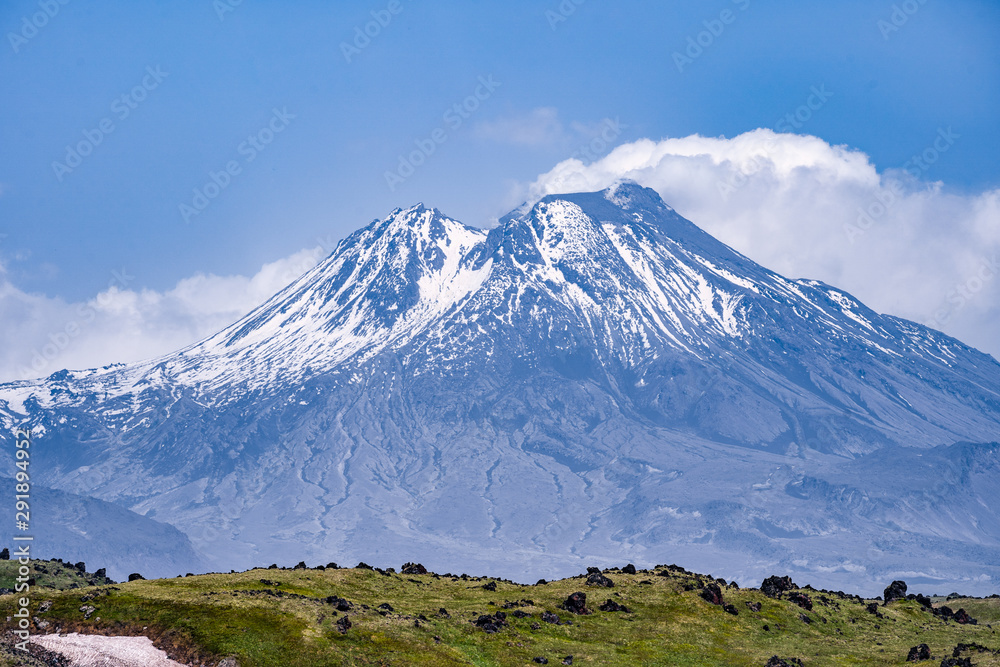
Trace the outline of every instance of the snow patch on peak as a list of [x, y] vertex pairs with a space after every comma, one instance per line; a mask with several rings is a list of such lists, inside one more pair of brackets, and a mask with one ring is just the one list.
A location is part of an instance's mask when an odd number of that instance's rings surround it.
[[469, 260], [470, 254], [485, 241], [487, 232], [460, 223], [422, 205], [399, 210], [355, 234], [322, 263], [238, 323], [202, 343], [182, 361], [176, 359], [178, 382], [210, 388], [229, 382], [244, 382], [254, 386], [271, 385], [332, 369], [351, 358], [363, 361], [386, 349], [398, 347], [413, 339], [479, 287], [491, 268], [489, 262], [477, 266]]
[[673, 208], [666, 204], [655, 191], [642, 186], [632, 179], [622, 179], [602, 192], [605, 199], [613, 204], [626, 211], [641, 208], [641, 204], [653, 204], [657, 207], [661, 207], [668, 211], [674, 212]]
[[563, 200], [539, 203], [533, 211], [532, 220], [539, 250], [551, 262], [557, 262], [565, 258], [585, 256], [596, 244], [598, 237], [602, 236], [601, 230], [579, 205]]

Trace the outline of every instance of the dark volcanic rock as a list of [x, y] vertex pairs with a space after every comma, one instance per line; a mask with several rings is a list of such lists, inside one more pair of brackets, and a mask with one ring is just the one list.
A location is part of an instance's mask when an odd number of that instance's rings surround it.
[[723, 607], [724, 611], [730, 614], [735, 616], [739, 614], [738, 610], [734, 605], [730, 604], [725, 604]]
[[330, 596], [324, 599], [325, 602], [334, 606], [339, 611], [348, 611], [353, 608], [353, 604], [347, 600], [336, 596]]
[[970, 624], [975, 625], [979, 622], [972, 617], [963, 608], [953, 612], [948, 606], [942, 606], [939, 608], [933, 608], [929, 611], [943, 620], [953, 620], [958, 623], [963, 624]]
[[495, 592], [497, 589], [496, 583], [495, 581], [491, 581], [486, 584], [483, 585], [482, 588], [488, 591]]
[[492, 634], [498, 632], [502, 629], [507, 626], [506, 615], [504, 612], [497, 612], [496, 614], [490, 615], [480, 615], [474, 624], [488, 634]]
[[710, 583], [700, 592], [700, 596], [709, 603], [720, 606], [724, 604], [724, 601], [721, 589], [718, 584]]
[[751, 612], [760, 612], [762, 608], [761, 603], [757, 602], [749, 602], [749, 600], [746, 604], [748, 608]]
[[763, 594], [773, 598], [778, 598], [786, 591], [798, 588], [788, 575], [784, 577], [771, 576], [763, 581], [760, 589]]
[[930, 650], [927, 644], [921, 644], [911, 648], [907, 656], [906, 661], [919, 661], [930, 660], [931, 658]]
[[960, 657], [961, 652], [967, 652], [974, 651], [982, 653], [983, 652], [993, 652], [988, 647], [975, 643], [959, 643], [953, 650], [952, 657]]
[[963, 658], [956, 658], [952, 657], [943, 659], [941, 663], [941, 667], [974, 667], [974, 665], [969, 657]]
[[377, 606], [378, 609], [390, 612], [394, 612], [394, 608], [388, 603], [383, 603]]
[[421, 575], [429, 573], [422, 564], [408, 562], [402, 566], [400, 573], [407, 575]]
[[960, 608], [953, 616], [953, 620], [958, 623], [963, 624], [970, 624], [974, 625], [978, 624], [978, 621], [970, 616], [965, 610]]
[[561, 624], [561, 620], [558, 615], [550, 612], [542, 612], [541, 619], [545, 622], [558, 625]]
[[128, 581], [130, 582], [138, 580], [145, 580], [145, 579], [141, 574], [137, 573], [133, 573], [128, 575]]
[[905, 599], [906, 597], [907, 586], [905, 582], [897, 580], [892, 582], [889, 586], [885, 588], [883, 594], [884, 604], [887, 604], [893, 601]]
[[348, 630], [353, 626], [348, 616], [345, 615], [338, 620], [336, 624], [337, 630], [342, 634], [346, 634]]
[[813, 604], [811, 598], [806, 594], [798, 592], [792, 592], [787, 596], [787, 600], [809, 611], [813, 610]]
[[621, 612], [630, 613], [630, 611], [627, 607], [616, 602], [614, 600], [608, 599], [604, 603], [600, 605], [599, 610], [606, 612]]
[[629, 564], [622, 568], [622, 573], [630, 575], [634, 575], [638, 572], [633, 564]]
[[803, 667], [803, 664], [801, 660], [797, 658], [790, 658], [786, 660], [782, 659], [777, 656], [772, 656], [765, 665], [765, 667]]
[[539, 664], [548, 664], [548, 659], [544, 657], [535, 657], [534, 659], [533, 657], [533, 662]]
[[585, 584], [592, 586], [607, 587], [609, 588], [615, 586], [612, 580], [599, 572], [589, 574]]
[[570, 595], [561, 607], [567, 611], [579, 615], [591, 614], [590, 610], [586, 608], [586, 594], [582, 592], [575, 592]]

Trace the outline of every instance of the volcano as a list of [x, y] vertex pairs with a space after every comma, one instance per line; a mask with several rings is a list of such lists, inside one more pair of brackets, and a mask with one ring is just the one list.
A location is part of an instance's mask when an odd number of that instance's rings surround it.
[[[814, 280], [789, 279], [763, 268], [678, 215], [653, 191], [625, 181], [603, 192], [553, 195], [515, 210], [490, 231], [470, 227], [422, 205], [397, 210], [342, 240], [331, 255], [252, 312], [214, 336], [159, 359], [0, 384], [0, 417], [7, 427], [31, 425], [35, 438], [32, 462], [35, 482], [54, 491], [99, 500], [184, 534], [162, 546], [165, 553], [190, 544], [203, 564], [225, 570], [263, 564], [367, 560], [384, 566], [419, 560], [440, 571], [484, 571], [521, 580], [577, 574], [586, 565], [671, 563], [749, 582], [779, 570], [815, 584], [875, 592], [893, 577], [947, 591], [995, 592], [1000, 580], [1000, 365], [991, 357], [921, 324], [874, 312], [844, 291]], [[108, 562], [109, 573], [138, 569], [123, 553], [121, 562]], [[56, 530], [46, 549], [67, 549]]]

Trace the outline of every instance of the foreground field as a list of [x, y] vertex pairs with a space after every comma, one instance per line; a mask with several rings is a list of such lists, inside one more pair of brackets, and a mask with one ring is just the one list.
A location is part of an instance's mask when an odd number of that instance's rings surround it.
[[[805, 665], [903, 665], [911, 649], [925, 643], [933, 660], [915, 663], [936, 666], [955, 656], [958, 665], [1000, 666], [1000, 639], [992, 626], [1000, 623], [1000, 598], [936, 600], [933, 609], [914, 599], [883, 603], [809, 588], [785, 590], [775, 599], [756, 589], [743, 589], [671, 566], [636, 572], [615, 569], [532, 586], [491, 579], [378, 571], [366, 568], [268, 569], [86, 587], [92, 577], [46, 561], [32, 592], [32, 633], [74, 632], [148, 636], [174, 659], [187, 665], [294, 666], [373, 665], [412, 666], [479, 665], [714, 665], [764, 667], [774, 655], [792, 665], [795, 658]], [[44, 665], [9, 649], [10, 634], [0, 665]], [[10, 618], [15, 609], [15, 595], [0, 596], [0, 614]], [[9, 586], [14, 563], [0, 561], [0, 586]], [[978, 624], [956, 622], [967, 616], [939, 611], [946, 604], [954, 613], [963, 608]], [[567, 601], [577, 591], [587, 597]]]

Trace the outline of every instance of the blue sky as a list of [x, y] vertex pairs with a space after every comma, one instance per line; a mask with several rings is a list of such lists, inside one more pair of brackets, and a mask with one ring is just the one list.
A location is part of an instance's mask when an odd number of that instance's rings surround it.
[[[985, 192], [1000, 185], [1000, 5], [993, 1], [951, 0], [793, 2], [753, 0], [660, 3], [594, 0], [476, 2], [385, 1], [305, 2], [206, 0], [197, 2], [7, 1], [0, 3], [0, 87], [0, 258], [6, 283], [25, 293], [70, 303], [91, 299], [125, 269], [129, 289], [164, 291], [195, 274], [253, 276], [262, 265], [316, 245], [318, 239], [336, 239], [397, 207], [422, 201], [470, 224], [486, 225], [516, 204], [526, 185], [588, 144], [614, 121], [620, 124], [610, 144], [693, 135], [734, 137], [758, 128], [770, 128], [805, 104], [816, 87], [833, 94], [795, 131], [862, 152], [879, 172], [900, 167], [949, 126], [963, 138], [919, 175], [959, 195]], [[390, 189], [385, 174], [436, 132], [445, 138], [407, 179]], [[212, 178], [227, 184], [197, 216], [180, 212]], [[348, 60], [342, 47], [375, 18], [387, 23]], [[68, 171], [67, 148], [99, 135], [104, 136]], [[478, 90], [481, 98], [457, 125], [446, 113]], [[705, 46], [679, 69], [675, 56], [700, 38]], [[253, 135], [272, 140], [258, 150], [246, 141]], [[47, 4], [53, 16], [37, 19]]]

